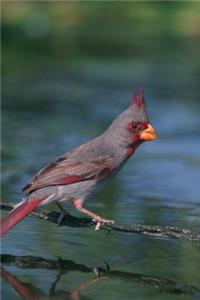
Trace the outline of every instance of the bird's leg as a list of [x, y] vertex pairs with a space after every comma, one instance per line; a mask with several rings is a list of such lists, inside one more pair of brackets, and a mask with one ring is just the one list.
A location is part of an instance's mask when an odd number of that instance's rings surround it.
[[106, 219], [99, 216], [94, 213], [83, 207], [82, 208], [82, 203], [81, 199], [78, 199], [73, 202], [76, 209], [81, 212], [92, 218], [92, 220], [96, 222], [97, 223], [95, 228], [96, 232], [98, 230], [100, 230], [101, 224], [105, 224], [104, 223], [108, 224], [112, 224], [115, 222], [112, 220]]
[[66, 210], [64, 209], [62, 205], [58, 202], [56, 202], [56, 203], [59, 208], [61, 212], [58, 219], [58, 227], [62, 226], [63, 218], [64, 220], [65, 216], [69, 216], [71, 214]]

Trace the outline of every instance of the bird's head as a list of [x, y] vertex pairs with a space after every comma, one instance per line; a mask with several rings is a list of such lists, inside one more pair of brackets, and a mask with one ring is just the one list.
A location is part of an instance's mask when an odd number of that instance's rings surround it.
[[156, 132], [152, 125], [150, 124], [148, 116], [146, 110], [143, 89], [136, 89], [130, 103], [129, 107], [116, 118], [108, 129], [108, 133], [110, 140], [113, 140], [116, 144], [116, 140], [123, 148], [124, 146], [128, 149], [127, 152], [128, 156], [132, 155], [137, 147], [144, 141], [150, 141], [156, 139]]
[[127, 117], [130, 121], [128, 123], [128, 129], [135, 137], [137, 139], [141, 142], [144, 141], [150, 141], [156, 139], [156, 132], [155, 130], [150, 123], [148, 117], [146, 110], [143, 90], [139, 89], [141, 90], [135, 90], [133, 97], [132, 97], [130, 105], [127, 111]]

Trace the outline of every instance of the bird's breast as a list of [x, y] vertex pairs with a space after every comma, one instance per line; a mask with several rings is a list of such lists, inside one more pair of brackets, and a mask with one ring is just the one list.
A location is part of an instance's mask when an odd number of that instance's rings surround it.
[[138, 145], [134, 143], [130, 145], [127, 149], [127, 157], [131, 157], [134, 153]]

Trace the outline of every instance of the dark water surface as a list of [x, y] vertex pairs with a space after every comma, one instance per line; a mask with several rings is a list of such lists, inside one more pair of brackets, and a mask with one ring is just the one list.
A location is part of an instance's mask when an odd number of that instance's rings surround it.
[[[3, 72], [3, 123], [2, 198], [4, 202], [19, 201], [22, 196], [20, 189], [42, 166], [57, 156], [99, 134], [105, 129], [116, 115], [126, 108], [131, 97], [133, 87], [140, 86], [144, 87], [150, 120], [158, 133], [158, 139], [142, 145], [121, 172], [99, 193], [86, 203], [87, 207], [100, 215], [113, 219], [120, 224], [129, 224], [170, 225], [188, 228], [195, 231], [200, 231], [200, 101], [199, 44], [196, 38], [188, 40], [174, 37], [166, 41], [158, 36], [156, 40], [147, 40], [144, 49], [150, 42], [157, 51], [149, 53], [145, 52], [127, 57], [76, 57], [68, 60], [54, 59], [43, 54], [35, 59], [23, 57], [23, 53], [14, 53], [9, 45], [5, 58], [7, 65]], [[21, 297], [27, 299], [114, 299], [160, 300], [171, 299], [200, 299], [200, 248], [198, 243], [172, 239], [149, 238], [142, 235], [112, 232], [108, 234], [104, 231], [97, 232], [89, 228], [74, 228], [64, 227], [58, 228], [53, 224], [28, 216], [3, 238], [2, 247], [2, 273], [4, 278], [2, 286], [3, 299], [15, 300], [17, 296], [11, 286], [16, 285], [21, 291]], [[75, 216], [81, 216], [70, 207], [68, 208]], [[2, 211], [3, 216], [8, 212]], [[53, 206], [48, 209], [57, 209]]]

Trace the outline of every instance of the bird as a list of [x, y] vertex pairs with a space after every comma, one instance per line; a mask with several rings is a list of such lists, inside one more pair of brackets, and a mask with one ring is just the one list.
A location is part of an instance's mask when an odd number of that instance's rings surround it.
[[146, 141], [150, 141], [156, 139], [157, 135], [156, 131], [150, 123], [146, 109], [144, 93], [143, 89], [137, 88], [134, 92], [128, 107], [114, 119], [110, 126], [103, 133], [84, 144], [80, 145], [58, 157], [44, 167], [24, 186], [22, 190], [25, 194], [24, 198], [20, 201], [8, 215], [1, 220], [0, 227], [0, 237], [6, 233], [31, 212], [37, 208], [52, 203], [56, 203], [61, 211], [58, 223], [61, 225], [64, 218], [68, 213], [63, 206], [63, 202], [69, 202], [80, 212], [90, 217], [95, 223], [95, 229], [99, 230], [102, 224], [114, 224], [113, 220], [104, 218], [87, 209], [84, 204], [87, 199], [90, 198], [98, 187], [118, 173], [121, 169], [135, 152], [139, 145]]

